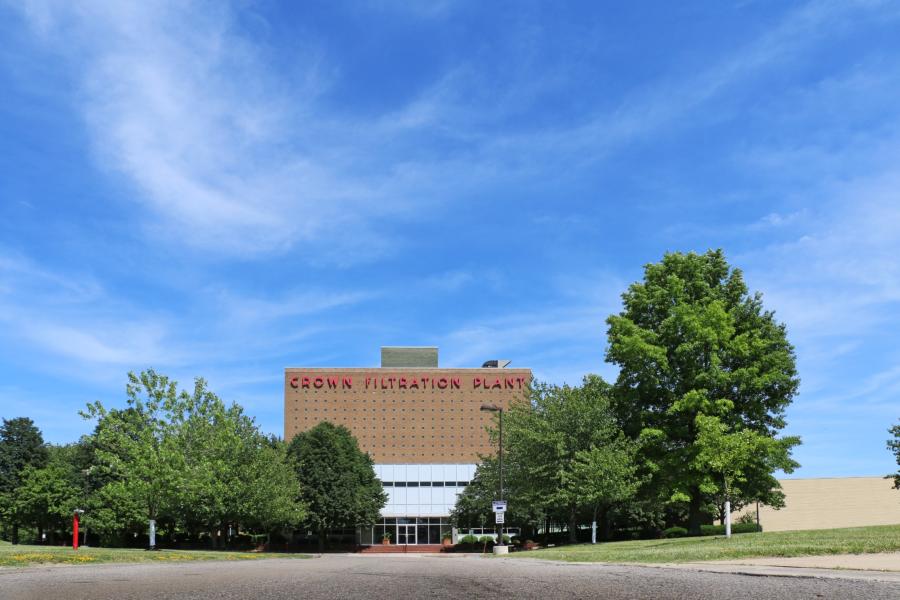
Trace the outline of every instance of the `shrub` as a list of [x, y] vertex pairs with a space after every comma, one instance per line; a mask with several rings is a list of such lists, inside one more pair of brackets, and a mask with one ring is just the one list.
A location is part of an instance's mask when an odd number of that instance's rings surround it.
[[468, 534], [464, 536], [459, 540], [459, 544], [469, 544], [473, 545], [478, 543], [478, 537], [472, 534]]
[[543, 546], [556, 545], [562, 545], [568, 543], [568, 532], [553, 532], [551, 533], [542, 533], [535, 536], [535, 541]]
[[762, 531], [762, 525], [757, 526], [756, 522], [754, 521], [749, 523], [738, 523], [732, 525], [732, 533], [756, 533]]
[[686, 537], [688, 534], [688, 530], [683, 527], [676, 526], [668, 528], [662, 531], [662, 538], [675, 538]]
[[[751, 523], [732, 523], [732, 534], [745, 533], [757, 533], [757, 527], [755, 522]], [[701, 525], [701, 536], [708, 536], [725, 535], [725, 525]]]
[[494, 539], [490, 536], [486, 535], [479, 537], [478, 542], [482, 544], [494, 543]]
[[749, 523], [756, 524], [756, 515], [751, 512], [746, 512], [741, 514], [737, 520], [735, 524], [744, 524]]
[[510, 544], [511, 540], [511, 538], [509, 535], [505, 534], [503, 534], [502, 537], [504, 544]]

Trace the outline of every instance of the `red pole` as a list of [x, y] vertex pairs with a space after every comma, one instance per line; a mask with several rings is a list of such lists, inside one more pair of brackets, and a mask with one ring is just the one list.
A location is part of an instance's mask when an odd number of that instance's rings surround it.
[[73, 549], [77, 551], [78, 547], [78, 542], [79, 516], [76, 511], [73, 518], [73, 541], [72, 543]]

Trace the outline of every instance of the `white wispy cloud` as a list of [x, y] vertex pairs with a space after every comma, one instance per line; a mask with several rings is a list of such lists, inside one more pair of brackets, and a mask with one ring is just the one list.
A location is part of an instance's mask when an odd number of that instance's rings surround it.
[[137, 316], [134, 308], [123, 302], [110, 297], [107, 291], [88, 273], [66, 273], [43, 266], [29, 258], [8, 252], [0, 255], [0, 337], [13, 347], [38, 348], [47, 355], [71, 361], [74, 369], [86, 364], [102, 365], [171, 364], [181, 359], [180, 353], [168, 343], [171, 324], [160, 315], [150, 312]]
[[[306, 244], [318, 244], [310, 259], [349, 263], [374, 259], [398, 242], [378, 233], [376, 224], [387, 217], [403, 220], [424, 219], [431, 205], [454, 200], [440, 182], [452, 180], [458, 196], [486, 181], [498, 183], [546, 169], [547, 160], [568, 164], [590, 162], [624, 144], [680, 122], [682, 117], [762, 69], [776, 67], [846, 24], [849, 17], [878, 10], [884, 19], [897, 12], [871, 3], [812, 3], [794, 11], [761, 38], [701, 72], [677, 81], [656, 82], [626, 98], [616, 110], [591, 114], [573, 125], [554, 123], [534, 131], [509, 133], [496, 126], [514, 108], [540, 97], [541, 86], [556, 85], [525, 72], [499, 93], [472, 95], [485, 75], [466, 65], [454, 65], [437, 82], [409, 102], [366, 121], [330, 114], [318, 100], [329, 88], [329, 60], [310, 43], [295, 75], [286, 80], [268, 64], [265, 52], [241, 35], [228, 4], [64, 2], [34, 0], [18, 5], [35, 31], [80, 77], [80, 104], [99, 162], [134, 192], [125, 194], [146, 209], [145, 225], [155, 237], [195, 246], [210, 252], [249, 255], [282, 251]], [[457, 140], [459, 151], [422, 157], [422, 135]], [[424, 12], [437, 18], [450, 6], [445, 3]], [[522, 40], [531, 39], [525, 23]]]
[[[152, 366], [189, 378], [198, 372], [216, 371], [216, 365], [239, 365], [252, 357], [255, 362], [282, 355], [287, 347], [303, 348], [310, 338], [334, 327], [322, 319], [332, 312], [358, 305], [378, 296], [375, 291], [288, 290], [276, 293], [250, 295], [217, 288], [197, 291], [193, 298], [177, 300], [186, 306], [157, 310], [98, 284], [89, 272], [66, 271], [47, 267], [24, 255], [0, 251], [0, 343], [6, 349], [17, 348], [10, 360], [91, 381], [117, 381], [127, 369], [139, 370]], [[218, 368], [233, 378], [234, 367]]]
[[374, 153], [372, 148], [356, 148], [350, 141], [359, 123], [337, 125], [315, 112], [315, 98], [328, 86], [317, 75], [320, 58], [312, 49], [300, 76], [280, 82], [256, 49], [237, 32], [227, 5], [168, 3], [43, 2], [38, 0], [22, 4], [27, 19], [41, 38], [82, 76], [79, 101], [99, 162], [135, 191], [134, 197], [156, 220], [149, 224], [155, 235], [218, 252], [249, 254], [277, 251], [326, 236], [333, 247], [367, 248], [369, 257], [378, 251], [378, 243], [366, 244], [364, 238], [373, 238], [367, 218], [394, 213], [405, 201], [392, 173], [362, 180], [353, 175], [354, 162]]

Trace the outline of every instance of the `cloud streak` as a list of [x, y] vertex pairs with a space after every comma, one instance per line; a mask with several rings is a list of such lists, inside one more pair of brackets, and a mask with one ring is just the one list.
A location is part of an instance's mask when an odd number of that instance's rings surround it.
[[[773, 66], [827, 35], [853, 14], [869, 11], [868, 3], [812, 3], [792, 13], [760, 39], [708, 69], [679, 82], [656, 83], [612, 111], [595, 114], [570, 127], [555, 123], [535, 132], [513, 133], [496, 127], [510, 108], [540, 97], [532, 74], [517, 79], [502, 95], [472, 99], [469, 91], [481, 85], [473, 69], [458, 64], [412, 101], [367, 121], [332, 115], [316, 101], [329, 90], [327, 59], [310, 43], [300, 61], [299, 74], [286, 81], [267, 64], [266, 52], [246, 39], [228, 6], [184, 3], [73, 3], [33, 0], [22, 5], [25, 18], [47, 46], [58, 52], [81, 75], [80, 104], [100, 164], [121, 179], [124, 191], [147, 210], [147, 234], [215, 253], [256, 256], [315, 246], [307, 255], [337, 262], [365, 261], [390, 250], [394, 244], [372, 226], [389, 217], [402, 220], [421, 219], [433, 206], [452, 201], [436, 182], [454, 180], [457, 194], [482, 182], [519, 179], [549, 161], [586, 164], [662, 127], [675, 125], [680, 118], [759, 70]], [[457, 140], [459, 149], [443, 156], [419, 157], [422, 138]]]

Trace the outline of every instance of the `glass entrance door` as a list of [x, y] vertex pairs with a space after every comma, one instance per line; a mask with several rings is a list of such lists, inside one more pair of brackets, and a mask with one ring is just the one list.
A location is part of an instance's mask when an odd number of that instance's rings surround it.
[[398, 526], [397, 544], [416, 544], [416, 525], [400, 524]]

